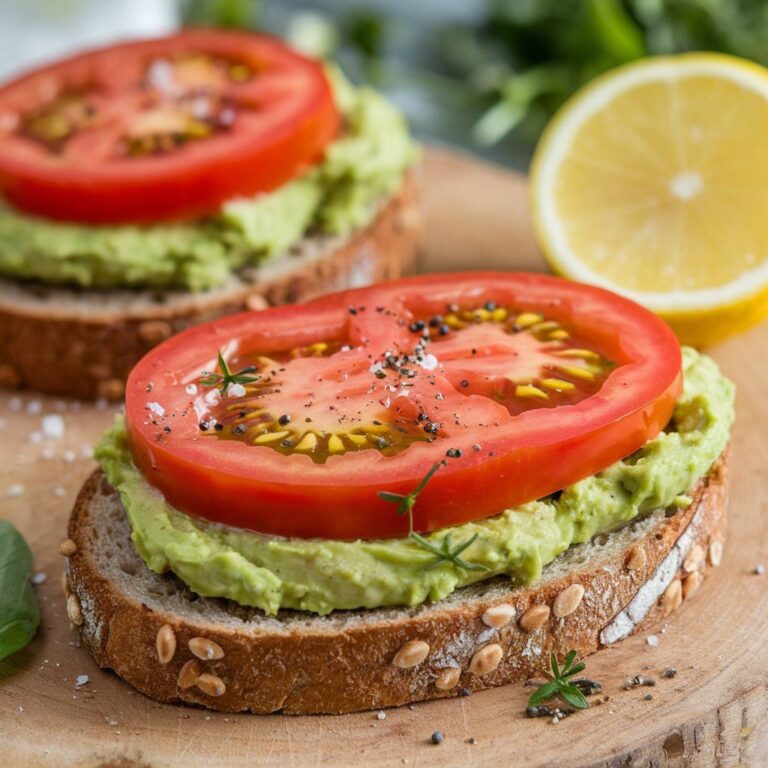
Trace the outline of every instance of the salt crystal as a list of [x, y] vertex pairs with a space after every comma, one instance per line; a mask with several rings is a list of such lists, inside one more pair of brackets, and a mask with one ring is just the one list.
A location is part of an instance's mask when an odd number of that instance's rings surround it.
[[198, 390], [197, 387], [194, 383], [189, 383], [185, 388], [185, 392], [189, 395], [196, 395]]
[[79, 675], [76, 679], [76, 684], [77, 686], [81, 686], [85, 685], [90, 682], [88, 681], [90, 680], [88, 675], [84, 674], [83, 675]]
[[20, 484], [12, 484], [8, 489], [6, 496], [10, 498], [15, 498], [21, 496], [25, 491], [24, 485]]
[[430, 353], [424, 356], [423, 360], [419, 363], [422, 368], [426, 370], [433, 370], [438, 366], [438, 361], [435, 355]]
[[657, 636], [655, 635], [649, 635], [646, 639], [647, 644], [652, 647], [657, 647], [659, 644], [659, 640]]
[[156, 402], [148, 402], [146, 407], [155, 414], [160, 417], [164, 416], [165, 410], [163, 406]]
[[42, 412], [42, 405], [41, 401], [37, 400], [31, 400], [27, 405], [27, 413], [31, 415], [36, 415]]
[[243, 397], [246, 393], [246, 389], [242, 384], [238, 383], [233, 383], [228, 386], [227, 391], [227, 396], [233, 398]]
[[39, 585], [45, 582], [47, 578], [47, 574], [44, 572], [38, 572], [33, 575], [31, 581], [33, 585]]
[[49, 439], [56, 440], [62, 438], [65, 432], [65, 425], [62, 416], [58, 414], [50, 414], [43, 416], [41, 423], [42, 427], [42, 434]]

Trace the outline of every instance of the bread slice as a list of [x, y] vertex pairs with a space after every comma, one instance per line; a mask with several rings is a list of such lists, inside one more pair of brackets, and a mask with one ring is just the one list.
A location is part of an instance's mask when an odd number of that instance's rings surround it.
[[582, 656], [619, 640], [649, 622], [671, 612], [700, 585], [707, 566], [720, 564], [727, 500], [726, 456], [690, 493], [693, 503], [686, 509], [659, 510], [584, 545], [575, 546], [551, 563], [535, 586], [514, 588], [506, 578], [496, 578], [460, 589], [443, 601], [416, 607], [334, 612], [324, 617], [297, 611], [283, 611], [275, 618], [226, 600], [198, 597], [172, 574], [158, 575], [148, 570], [134, 549], [121, 501], [100, 470], [93, 473], [82, 488], [70, 518], [67, 568], [68, 614], [97, 663], [114, 671], [147, 696], [160, 701], [192, 703], [227, 712], [342, 713], [457, 695], [465, 688], [473, 691], [522, 680], [541, 673], [551, 651], [561, 656], [573, 648]]
[[397, 194], [382, 202], [371, 224], [347, 237], [308, 236], [287, 253], [256, 268], [245, 270], [230, 279], [226, 285], [198, 294], [186, 291], [82, 290], [50, 286], [0, 278], [0, 386], [33, 388], [46, 393], [83, 398], [107, 397], [114, 400], [122, 396], [124, 381], [132, 367], [149, 349], [184, 328], [224, 315], [246, 310], [262, 309], [269, 305], [302, 301], [320, 294], [359, 286], [401, 276], [413, 262], [418, 234], [415, 172], [408, 174]]

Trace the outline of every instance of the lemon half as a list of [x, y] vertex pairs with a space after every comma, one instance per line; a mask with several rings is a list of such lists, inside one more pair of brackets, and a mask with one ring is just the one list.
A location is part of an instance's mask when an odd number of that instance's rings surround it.
[[768, 314], [768, 69], [743, 60], [719, 54], [702, 53], [652, 58], [611, 71], [580, 91], [563, 106], [544, 133], [535, 153], [531, 173], [534, 223], [541, 246], [554, 269], [569, 278], [606, 287], [640, 302], [667, 319], [684, 343], [707, 345], [750, 326]]

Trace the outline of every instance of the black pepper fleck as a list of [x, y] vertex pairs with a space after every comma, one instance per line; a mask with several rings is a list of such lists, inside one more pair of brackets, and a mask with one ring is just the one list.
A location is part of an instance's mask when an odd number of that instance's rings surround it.
[[431, 740], [433, 744], [440, 744], [444, 741], [444, 736], [442, 732], [438, 730], [431, 735]]

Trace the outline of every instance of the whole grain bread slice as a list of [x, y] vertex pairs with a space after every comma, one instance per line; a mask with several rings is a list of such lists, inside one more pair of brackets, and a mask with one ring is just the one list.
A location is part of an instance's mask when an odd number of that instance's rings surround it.
[[67, 572], [67, 613], [98, 664], [112, 670], [148, 697], [165, 702], [187, 702], [226, 712], [342, 713], [456, 695], [463, 689], [478, 690], [525, 679], [541, 672], [551, 651], [561, 656], [574, 648], [582, 657], [627, 636], [636, 629], [670, 613], [699, 588], [708, 565], [718, 566], [722, 554], [727, 498], [726, 456], [690, 493], [692, 504], [685, 509], [657, 510], [616, 531], [570, 549], [546, 567], [542, 578], [531, 587], [514, 587], [503, 577], [462, 588], [443, 601], [414, 607], [334, 612], [324, 618], [298, 611], [283, 611], [275, 618], [226, 600], [198, 597], [172, 574], [159, 575], [148, 570], [132, 545], [130, 527], [118, 495], [99, 470], [93, 473], [81, 490], [70, 518]]
[[403, 275], [414, 261], [419, 229], [415, 171], [410, 172], [395, 196], [381, 202], [371, 223], [347, 237], [308, 236], [288, 252], [256, 268], [244, 270], [216, 289], [197, 294], [187, 291], [75, 290], [0, 278], [0, 386], [33, 388], [46, 393], [83, 398], [105, 397], [116, 400], [122, 396], [124, 381], [133, 366], [149, 349], [182, 329], [226, 314], [307, 300], [323, 293], [352, 288]]

